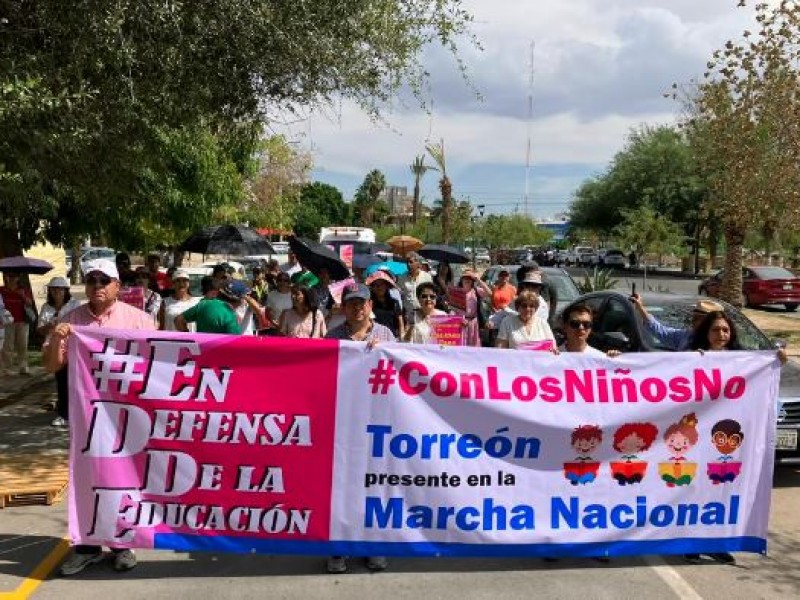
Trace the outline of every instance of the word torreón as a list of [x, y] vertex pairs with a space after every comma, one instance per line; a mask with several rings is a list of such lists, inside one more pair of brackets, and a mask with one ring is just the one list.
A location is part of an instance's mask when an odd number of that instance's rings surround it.
[[406, 362], [397, 370], [392, 361], [386, 361], [370, 371], [370, 382], [380, 381], [383, 385], [376, 391], [380, 394], [386, 394], [390, 385], [395, 385], [407, 396], [431, 395], [442, 398], [457, 398], [465, 400], [484, 400], [529, 402], [537, 400], [550, 403], [572, 402], [603, 403], [634, 403], [642, 401], [653, 403], [670, 402], [680, 403], [710, 400], [738, 400], [746, 393], [747, 379], [738, 375], [726, 377], [719, 368], [708, 369], [696, 368], [689, 374], [666, 379], [654, 376], [639, 379], [632, 376], [629, 369], [616, 369], [612, 371], [603, 368], [581, 370], [565, 369], [558, 374], [539, 377], [520, 375], [503, 380], [497, 367], [491, 366], [479, 372], [453, 373], [449, 371], [432, 371], [425, 363], [414, 361]]

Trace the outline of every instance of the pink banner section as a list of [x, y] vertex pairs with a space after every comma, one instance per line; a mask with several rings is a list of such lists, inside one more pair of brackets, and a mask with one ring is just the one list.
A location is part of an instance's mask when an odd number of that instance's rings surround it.
[[518, 344], [517, 349], [521, 350], [536, 351], [552, 351], [555, 346], [554, 342], [551, 340], [539, 340], [541, 341], [525, 342]]
[[445, 346], [457, 346], [462, 345], [462, 339], [463, 317], [456, 315], [433, 315], [428, 317], [432, 331], [431, 339], [437, 344]]
[[327, 540], [329, 533], [338, 342], [318, 339], [313, 345], [290, 339], [178, 334], [77, 328], [69, 344], [71, 437], [70, 534], [74, 543], [132, 547], [158, 547], [158, 536], [224, 536], [230, 545], [237, 537], [252, 540]]

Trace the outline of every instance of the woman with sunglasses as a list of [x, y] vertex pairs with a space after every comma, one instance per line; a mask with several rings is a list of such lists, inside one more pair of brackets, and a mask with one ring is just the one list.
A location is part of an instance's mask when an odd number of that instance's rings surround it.
[[327, 330], [324, 316], [319, 308], [317, 296], [314, 290], [307, 285], [299, 284], [294, 284], [291, 289], [292, 307], [282, 312], [279, 323], [279, 330], [285, 337], [300, 338], [320, 338], [325, 337]]
[[413, 325], [407, 330], [405, 340], [417, 344], [427, 344], [432, 343], [432, 330], [429, 317], [448, 314], [436, 308], [436, 304], [438, 296], [436, 287], [433, 282], [420, 283], [416, 290], [416, 297], [421, 308], [415, 310], [413, 314]]
[[555, 338], [551, 329], [546, 320], [536, 315], [539, 304], [539, 298], [533, 291], [525, 290], [518, 295], [515, 302], [517, 314], [506, 317], [501, 323], [495, 347], [515, 349], [527, 343], [551, 340], [555, 351]]

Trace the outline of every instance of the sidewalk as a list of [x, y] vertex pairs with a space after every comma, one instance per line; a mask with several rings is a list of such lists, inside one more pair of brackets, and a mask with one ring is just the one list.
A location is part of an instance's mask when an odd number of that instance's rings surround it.
[[49, 373], [41, 366], [30, 366], [30, 374], [26, 375], [21, 375], [17, 373], [10, 375], [0, 375], [0, 407], [5, 406], [17, 397], [38, 386], [49, 379], [53, 381], [53, 375]]

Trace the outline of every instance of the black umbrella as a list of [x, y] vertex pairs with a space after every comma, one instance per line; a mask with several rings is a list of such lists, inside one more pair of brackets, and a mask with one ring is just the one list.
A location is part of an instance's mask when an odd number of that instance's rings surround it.
[[310, 271], [316, 274], [321, 269], [327, 269], [332, 280], [336, 281], [346, 279], [350, 277], [350, 271], [334, 250], [326, 246], [311, 241], [306, 239], [293, 236], [289, 236], [288, 239], [290, 248], [294, 253], [301, 265]]
[[427, 244], [417, 252], [419, 255], [430, 260], [452, 264], [465, 264], [470, 262], [470, 258], [462, 251], [456, 248], [447, 245]]
[[271, 244], [254, 229], [245, 226], [225, 225], [219, 225], [206, 228], [193, 234], [178, 247], [178, 251], [206, 254], [219, 254], [245, 256], [252, 255], [270, 255], [275, 253]]
[[0, 271], [32, 274], [41, 275], [46, 273], [54, 268], [52, 264], [46, 261], [22, 256], [14, 256], [0, 259]]

